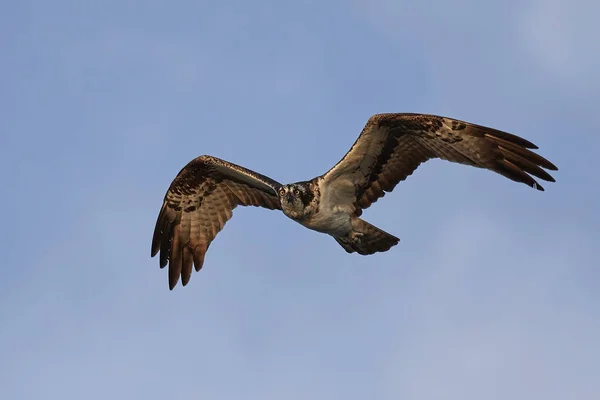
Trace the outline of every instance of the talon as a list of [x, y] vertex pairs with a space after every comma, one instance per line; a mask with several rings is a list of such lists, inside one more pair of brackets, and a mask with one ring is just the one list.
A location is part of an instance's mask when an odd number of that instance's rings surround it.
[[350, 238], [354, 241], [357, 242], [361, 242], [362, 238], [364, 235], [364, 233], [357, 232], [353, 232], [350, 234]]

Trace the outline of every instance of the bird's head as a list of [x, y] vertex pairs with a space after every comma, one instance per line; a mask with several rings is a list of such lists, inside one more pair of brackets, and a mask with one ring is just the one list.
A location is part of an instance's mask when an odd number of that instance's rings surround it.
[[282, 211], [289, 217], [293, 219], [302, 219], [308, 217], [313, 207], [309, 207], [314, 197], [314, 194], [308, 182], [299, 182], [281, 186], [278, 191], [279, 199], [282, 207]]

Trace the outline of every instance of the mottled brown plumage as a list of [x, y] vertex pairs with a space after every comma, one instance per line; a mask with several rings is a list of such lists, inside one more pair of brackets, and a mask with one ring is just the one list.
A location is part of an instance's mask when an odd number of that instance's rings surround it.
[[355, 185], [357, 198], [355, 204], [357, 215], [388, 192], [414, 172], [421, 163], [434, 158], [491, 170], [515, 181], [524, 183], [541, 191], [545, 190], [530, 174], [544, 180], [554, 182], [553, 178], [540, 167], [552, 170], [558, 170], [556, 166], [544, 158], [527, 149], [538, 149], [534, 144], [520, 137], [494, 129], [458, 120], [427, 114], [396, 113], [394, 114], [376, 114], [369, 119], [359, 137], [344, 158], [323, 176], [326, 184], [331, 184], [340, 179], [352, 181]]
[[155, 256], [160, 250], [160, 265], [162, 269], [169, 263], [169, 285], [171, 289], [175, 286], [180, 276], [184, 287], [189, 281], [194, 264], [197, 271], [202, 268], [206, 252], [211, 242], [232, 216], [232, 210], [237, 206], [260, 206], [269, 209], [280, 209], [280, 203], [277, 194], [277, 190], [281, 184], [266, 177], [234, 164], [209, 156], [200, 156], [184, 167], [173, 181], [165, 196], [157, 221], [153, 238], [151, 255]]
[[544, 190], [534, 177], [551, 182], [555, 180], [543, 169], [558, 170], [555, 165], [529, 149], [538, 149], [534, 144], [520, 137], [494, 129], [458, 120], [432, 115], [406, 114], [377, 114], [370, 118], [356, 141], [341, 161], [326, 173], [311, 180], [283, 185], [265, 176], [215, 157], [203, 156], [196, 158], [183, 168], [172, 183], [166, 195], [156, 224], [152, 245], [152, 257], [160, 251], [160, 267], [169, 266], [169, 285], [172, 290], [180, 276], [184, 287], [189, 281], [193, 266], [200, 271], [209, 245], [231, 216], [235, 206], [259, 206], [271, 209], [279, 209], [288, 217], [310, 229], [331, 235], [347, 252], [365, 255], [386, 251], [398, 243], [399, 239], [359, 218], [364, 210], [416, 170], [420, 164], [434, 158], [491, 170], [512, 180], [523, 183], [539, 190]]

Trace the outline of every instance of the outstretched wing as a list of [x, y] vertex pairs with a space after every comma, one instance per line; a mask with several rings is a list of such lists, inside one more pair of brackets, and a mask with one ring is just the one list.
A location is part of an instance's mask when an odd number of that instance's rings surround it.
[[155, 227], [152, 243], [151, 256], [154, 257], [160, 250], [160, 267], [164, 268], [169, 263], [169, 288], [173, 289], [180, 277], [184, 286], [188, 283], [192, 272], [192, 264], [198, 272], [202, 267], [205, 255], [210, 244], [232, 215], [232, 210], [237, 206], [259, 206], [271, 209], [280, 209], [277, 191], [281, 184], [267, 177], [239, 166], [211, 156], [200, 156], [189, 163], [181, 170], [171, 184], [165, 196]]
[[354, 184], [356, 197], [354, 203], [357, 215], [388, 192], [392, 191], [396, 185], [414, 172], [420, 164], [430, 159], [437, 158], [458, 163], [491, 170], [517, 182], [522, 182], [543, 192], [543, 188], [531, 175], [544, 180], [554, 182], [552, 176], [542, 169], [557, 170], [555, 165], [528, 149], [538, 149], [534, 144], [520, 137], [501, 131], [454, 119], [434, 115], [404, 113], [376, 114], [369, 119], [357, 140], [344, 158], [323, 176], [326, 185], [343, 185]]

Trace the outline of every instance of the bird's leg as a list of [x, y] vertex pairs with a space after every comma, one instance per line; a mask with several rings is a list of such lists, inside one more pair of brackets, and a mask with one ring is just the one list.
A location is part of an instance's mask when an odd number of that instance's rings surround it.
[[362, 237], [364, 236], [364, 233], [353, 231], [349, 234], [350, 239], [352, 239], [352, 241], [359, 243], [362, 241]]
[[361, 222], [362, 221], [358, 218], [354, 217], [355, 218], [351, 218], [351, 229], [348, 235], [347, 235], [349, 239], [353, 241], [355, 243], [360, 243], [362, 240], [363, 235], [364, 237], [364, 233], [360, 232]]

